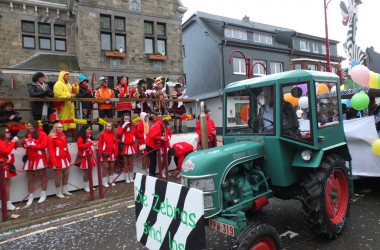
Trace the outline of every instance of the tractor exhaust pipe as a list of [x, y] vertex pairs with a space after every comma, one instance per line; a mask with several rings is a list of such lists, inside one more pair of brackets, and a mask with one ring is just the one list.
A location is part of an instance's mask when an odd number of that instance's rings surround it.
[[201, 102], [200, 105], [201, 112], [200, 117], [200, 121], [201, 139], [201, 145], [202, 149], [207, 149], [208, 147], [208, 135], [207, 124], [205, 111], [204, 102]]

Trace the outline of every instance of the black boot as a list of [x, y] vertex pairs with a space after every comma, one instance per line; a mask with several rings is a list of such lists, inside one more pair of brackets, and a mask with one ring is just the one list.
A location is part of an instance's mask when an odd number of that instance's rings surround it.
[[179, 127], [178, 133], [183, 133], [181, 124]]
[[173, 133], [177, 133], [177, 126], [174, 126]]

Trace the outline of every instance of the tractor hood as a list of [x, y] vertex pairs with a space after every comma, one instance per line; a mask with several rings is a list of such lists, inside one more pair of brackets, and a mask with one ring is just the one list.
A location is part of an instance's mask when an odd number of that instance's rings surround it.
[[214, 148], [203, 150], [198, 151], [190, 154], [185, 158], [182, 168], [182, 176], [187, 177], [191, 177], [207, 175], [212, 174], [217, 174], [221, 176], [231, 167], [240, 163], [241, 162], [245, 162], [250, 160], [255, 159], [264, 155], [263, 144], [259, 142], [253, 141], [241, 141]]

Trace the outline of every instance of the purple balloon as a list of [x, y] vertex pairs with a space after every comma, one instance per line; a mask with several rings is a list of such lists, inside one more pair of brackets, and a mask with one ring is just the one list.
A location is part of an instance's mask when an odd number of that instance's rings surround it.
[[305, 96], [307, 95], [308, 87], [307, 89], [307, 84], [297, 84], [299, 85], [294, 85], [293, 88], [295, 87], [299, 87], [302, 91], [302, 95], [300, 96]]

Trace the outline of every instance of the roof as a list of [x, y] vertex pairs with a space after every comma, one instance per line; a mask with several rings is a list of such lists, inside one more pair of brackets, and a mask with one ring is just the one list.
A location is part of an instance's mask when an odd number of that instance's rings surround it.
[[306, 78], [312, 77], [317, 78], [321, 80], [330, 79], [330, 80], [335, 78], [335, 80], [339, 81], [339, 76], [333, 73], [317, 71], [301, 70], [291, 70], [293, 71], [288, 71], [275, 74], [267, 75], [260, 77], [248, 79], [241, 81], [231, 83], [225, 88], [225, 92], [235, 91], [237, 90], [244, 89], [248, 86], [256, 85], [259, 86], [263, 86], [273, 84], [279, 82], [279, 81], [284, 82], [293, 82], [301, 80], [302, 82]]
[[23, 70], [46, 71], [54, 71], [67, 70], [71, 72], [79, 72], [80, 68], [76, 56], [72, 55], [49, 54], [45, 54], [39, 53], [18, 64], [8, 67], [11, 69]]

